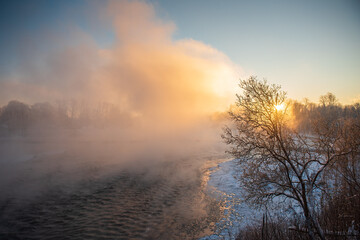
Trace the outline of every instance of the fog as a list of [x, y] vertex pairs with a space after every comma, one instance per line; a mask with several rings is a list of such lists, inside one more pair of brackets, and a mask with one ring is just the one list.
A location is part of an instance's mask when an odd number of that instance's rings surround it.
[[[60, 108], [59, 102], [73, 101], [93, 108], [100, 103], [109, 103], [115, 106], [120, 114], [127, 116], [126, 120], [117, 118], [111, 122], [116, 122], [117, 129], [84, 129], [77, 131], [79, 141], [89, 141], [126, 142], [137, 141], [136, 147], [127, 148], [121, 152], [145, 152], [149, 155], [161, 152], [184, 154], [197, 148], [196, 146], [210, 143], [209, 148], [219, 143], [218, 133], [221, 126], [209, 121], [215, 113], [225, 111], [234, 98], [233, 91], [242, 72], [241, 68], [232, 63], [223, 53], [201, 42], [190, 39], [174, 40], [173, 35], [176, 30], [174, 23], [160, 19], [151, 4], [140, 1], [108, 1], [101, 5], [94, 5], [95, 10], [88, 12], [95, 23], [116, 33], [112, 45], [105, 47], [99, 46], [94, 36], [82, 31], [80, 27], [64, 21], [65, 32], [54, 29], [44, 29], [41, 35], [28, 36], [19, 47], [19, 64], [11, 73], [2, 76], [0, 83], [0, 102], [3, 107], [11, 100], [17, 100], [30, 105], [39, 102], [48, 102]], [[54, 141], [57, 147], [44, 145], [44, 149], [35, 151], [51, 151], [47, 148], [61, 149], [76, 148], [77, 144], [73, 137], [74, 131], [70, 133], [51, 128], [44, 129], [41, 122], [35, 130], [28, 130], [28, 134], [33, 138], [50, 134], [53, 140], [37, 140], [48, 142]], [[23, 151], [28, 155], [28, 147], [15, 148], [16, 155]], [[103, 152], [101, 147], [93, 147], [85, 151]], [[124, 153], [109, 154], [107, 155], [124, 155]], [[122, 162], [127, 157], [120, 157]]]
[[[47, 196], [67, 196], [80, 192], [89, 193], [103, 187], [102, 183], [110, 181], [126, 171], [125, 176], [141, 176], [136, 178], [146, 182], [160, 181], [173, 186], [192, 186], [196, 191], [189, 196], [203, 192], [197, 188], [204, 183], [204, 175], [210, 165], [225, 157], [220, 135], [223, 118], [218, 113], [226, 110], [233, 97], [234, 86], [242, 73], [225, 55], [212, 47], [192, 39], [173, 40], [175, 24], [158, 18], [152, 5], [138, 1], [110, 1], [97, 9], [95, 19], [115, 32], [115, 38], [111, 46], [101, 48], [91, 36], [70, 23], [66, 37], [51, 29], [47, 29], [42, 36], [32, 36], [34, 42], [46, 43], [46, 51], [32, 50], [30, 44], [18, 49], [22, 59], [18, 67], [0, 80], [0, 100], [2, 104], [0, 138], [0, 196], [1, 211], [4, 221], [25, 206], [42, 203]], [[191, 214], [188, 218], [206, 216], [204, 197], [192, 198], [174, 203], [182, 209], [176, 213]], [[50, 125], [45, 120], [34, 117], [34, 113], [43, 107], [58, 111], [65, 103], [78, 104], [80, 113], [74, 114], [70, 108], [63, 111], [63, 120], [53, 119]], [[112, 104], [121, 118], [110, 115], [100, 125], [95, 116], [84, 121], [82, 109], [93, 116], [100, 115], [94, 109], [101, 103]], [[25, 103], [26, 114], [16, 112], [16, 108], [5, 106], [11, 99]], [[21, 125], [21, 131], [17, 131], [16, 124]], [[60, 116], [57, 112], [52, 118]]]
[[[233, 91], [242, 72], [240, 68], [232, 63], [224, 54], [208, 45], [192, 39], [173, 40], [173, 35], [176, 30], [175, 24], [170, 21], [164, 21], [157, 16], [154, 8], [151, 4], [140, 1], [109, 1], [89, 13], [99, 26], [110, 29], [116, 34], [111, 46], [101, 47], [92, 36], [71, 23], [64, 21], [66, 33], [52, 29], [45, 29], [40, 36], [29, 36], [18, 49], [20, 64], [10, 73], [3, 76], [0, 82], [0, 102], [4, 106], [9, 100], [17, 100], [29, 104], [40, 102], [54, 102], [75, 100], [93, 106], [101, 102], [114, 104], [122, 114], [130, 116], [132, 128], [117, 134], [106, 135], [104, 131], [97, 131], [98, 135], [91, 135], [91, 141], [104, 137], [112, 140], [140, 139], [145, 147], [153, 149], [165, 147], [147, 147], [157, 142], [161, 145], [173, 138], [188, 138], [209, 141], [207, 130], [211, 124], [205, 123], [214, 112], [225, 111], [234, 98]], [[168, 148], [183, 148], [177, 143]], [[43, 43], [46, 47], [40, 48]], [[202, 130], [197, 130], [200, 125]]]

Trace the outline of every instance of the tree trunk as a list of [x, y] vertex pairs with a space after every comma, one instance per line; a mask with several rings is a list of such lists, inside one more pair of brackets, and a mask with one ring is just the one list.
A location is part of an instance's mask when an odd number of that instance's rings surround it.
[[318, 234], [319, 234], [319, 237], [323, 240], [325, 240], [325, 235], [319, 223], [316, 218], [312, 217], [312, 220], [316, 229]]
[[325, 236], [322, 229], [319, 224], [317, 220], [314, 218], [310, 212], [309, 208], [306, 206], [304, 210], [304, 214], [306, 219], [306, 227], [307, 225], [309, 235], [312, 240], [316, 240], [315, 235], [313, 230], [315, 229], [321, 240], [325, 240]]
[[309, 235], [312, 240], [316, 240], [313, 230], [310, 218], [308, 217], [310, 216], [306, 216], [309, 214], [305, 214], [306, 220], [306, 225], [308, 229], [308, 233]]

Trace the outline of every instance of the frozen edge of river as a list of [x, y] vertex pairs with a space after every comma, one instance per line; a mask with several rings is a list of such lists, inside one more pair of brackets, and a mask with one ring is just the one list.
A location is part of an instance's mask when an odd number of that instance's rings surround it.
[[218, 164], [217, 166], [210, 169], [211, 173], [209, 179], [207, 189], [208, 194], [220, 201], [225, 203], [224, 217], [216, 225], [216, 232], [212, 235], [200, 238], [199, 240], [215, 240], [219, 239], [230, 240], [236, 239], [240, 229], [259, 220], [260, 212], [252, 208], [241, 200], [242, 194], [242, 189], [241, 184], [238, 178], [239, 178], [242, 169], [238, 163], [239, 159], [234, 159]]

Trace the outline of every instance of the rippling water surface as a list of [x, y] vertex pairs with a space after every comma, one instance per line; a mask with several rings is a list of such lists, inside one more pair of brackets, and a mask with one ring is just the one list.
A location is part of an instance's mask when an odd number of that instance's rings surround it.
[[[60, 163], [52, 165], [36, 175], [32, 174], [34, 168], [44, 166], [41, 162], [49, 156], [41, 159], [33, 159], [27, 163], [16, 173], [20, 176], [2, 188], [7, 189], [0, 199], [0, 239], [195, 239], [212, 233], [214, 224], [220, 219], [222, 213], [219, 203], [206, 194], [206, 187], [209, 169], [209, 161], [202, 160], [201, 165], [197, 159], [195, 166], [192, 158], [173, 161], [160, 161], [142, 168], [126, 167], [113, 168], [108, 166], [106, 171], [96, 164], [81, 165], [78, 170], [68, 173], [62, 168]], [[50, 161], [58, 162], [62, 158], [72, 158], [65, 154], [59, 154]], [[33, 188], [42, 184], [46, 187]], [[20, 195], [18, 191], [26, 192]]]

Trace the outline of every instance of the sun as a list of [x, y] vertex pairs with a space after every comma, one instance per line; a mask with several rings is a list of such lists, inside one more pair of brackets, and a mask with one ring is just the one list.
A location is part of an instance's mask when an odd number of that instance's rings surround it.
[[280, 111], [284, 110], [285, 108], [285, 104], [283, 103], [279, 104], [274, 106], [275, 110]]

